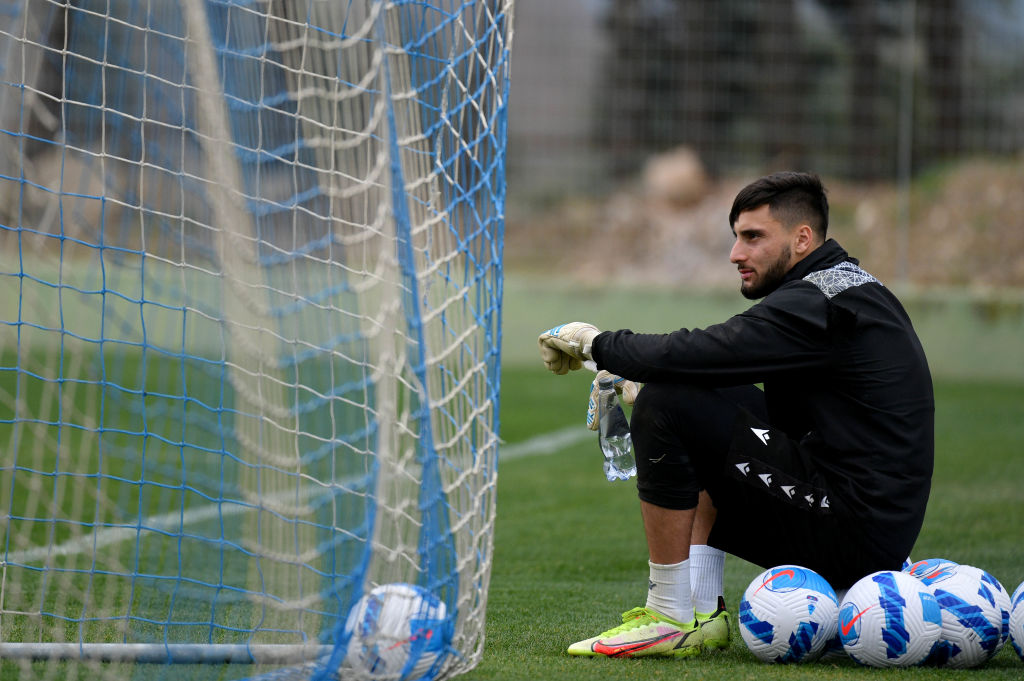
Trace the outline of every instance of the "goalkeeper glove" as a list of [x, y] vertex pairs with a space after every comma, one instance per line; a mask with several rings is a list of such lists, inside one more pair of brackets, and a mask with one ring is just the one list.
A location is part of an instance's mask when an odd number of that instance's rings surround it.
[[591, 360], [591, 345], [599, 330], [591, 324], [580, 322], [569, 322], [555, 327], [541, 334], [538, 340], [542, 358], [547, 369], [559, 375], [563, 375], [572, 370], [580, 369], [586, 360]]
[[599, 382], [602, 378], [611, 377], [617, 394], [621, 396], [623, 402], [628, 405], [633, 404], [642, 385], [615, 375], [605, 370], [600, 370], [592, 383], [589, 399], [587, 415], [587, 428], [596, 432], [599, 428], [598, 412], [599, 396]]

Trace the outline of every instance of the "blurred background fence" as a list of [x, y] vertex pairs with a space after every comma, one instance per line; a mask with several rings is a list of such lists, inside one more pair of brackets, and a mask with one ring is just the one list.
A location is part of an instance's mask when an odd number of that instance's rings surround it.
[[870, 181], [903, 179], [941, 162], [977, 154], [1008, 156], [1024, 150], [1024, 0], [521, 0], [517, 5], [509, 173], [512, 191], [529, 194], [602, 189], [638, 170], [649, 156], [680, 144], [691, 147], [713, 175], [781, 167], [813, 168], [823, 175]]

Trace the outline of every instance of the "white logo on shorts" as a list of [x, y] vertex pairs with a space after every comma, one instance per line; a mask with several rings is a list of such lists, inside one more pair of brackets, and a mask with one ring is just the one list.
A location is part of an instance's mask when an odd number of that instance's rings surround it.
[[765, 429], [751, 428], [752, 432], [760, 439], [765, 446], [769, 445], [768, 444], [768, 440], [770, 439], [769, 430]]

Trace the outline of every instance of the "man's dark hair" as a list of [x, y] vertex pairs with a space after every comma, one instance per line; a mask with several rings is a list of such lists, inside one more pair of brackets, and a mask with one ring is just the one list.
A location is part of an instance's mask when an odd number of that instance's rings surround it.
[[756, 209], [767, 204], [773, 217], [789, 229], [805, 222], [824, 240], [827, 234], [829, 209], [825, 189], [817, 175], [790, 171], [772, 173], [744, 187], [736, 196], [729, 217], [730, 226], [734, 226], [739, 215], [743, 212]]

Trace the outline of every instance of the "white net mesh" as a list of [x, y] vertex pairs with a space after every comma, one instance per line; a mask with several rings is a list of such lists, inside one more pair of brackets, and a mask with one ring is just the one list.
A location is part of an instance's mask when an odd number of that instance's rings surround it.
[[345, 617], [364, 593], [383, 583], [413, 583], [444, 603], [446, 646], [427, 675], [438, 679], [471, 668], [480, 659], [491, 553], [496, 470], [505, 133], [512, 0], [407, 2], [83, 0], [0, 4], [0, 192], [0, 277], [7, 293], [0, 305], [0, 678], [240, 678], [299, 663], [305, 676], [333, 674], [350, 644]]

